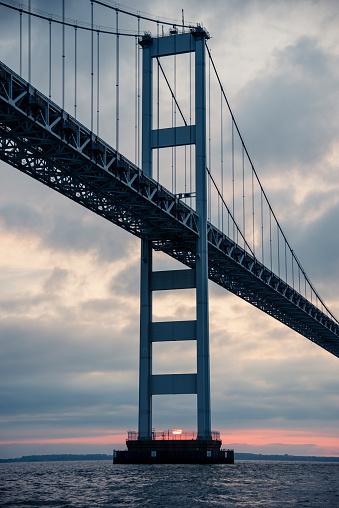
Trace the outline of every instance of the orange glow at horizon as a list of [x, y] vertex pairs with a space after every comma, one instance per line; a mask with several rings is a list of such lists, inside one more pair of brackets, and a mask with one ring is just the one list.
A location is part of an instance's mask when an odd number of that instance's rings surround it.
[[226, 431], [221, 431], [221, 436], [223, 444], [232, 443], [233, 445], [238, 444], [250, 446], [264, 446], [277, 444], [294, 446], [311, 445], [328, 450], [328, 454], [334, 456], [339, 456], [339, 434], [334, 435], [329, 431], [321, 429], [321, 433], [316, 431], [311, 431], [296, 429], [283, 429], [259, 428], [257, 429], [230, 429]]
[[[321, 448], [324, 452], [330, 456], [339, 456], [339, 435], [332, 435], [330, 431], [322, 430], [322, 434], [315, 431], [311, 431], [284, 429], [258, 428], [260, 429], [229, 429], [220, 432], [223, 444], [223, 446], [230, 444], [235, 447], [238, 445], [244, 447], [260, 446], [264, 447], [272, 445], [300, 446], [307, 445]], [[17, 436], [13, 436], [0, 440], [0, 445], [19, 444], [47, 444], [56, 445], [60, 444], [99, 445], [125, 444], [127, 436], [126, 431], [119, 431], [116, 433], [104, 433], [98, 431], [94, 432], [88, 432], [93, 435], [85, 435], [78, 437], [72, 436], [52, 437], [45, 434], [43, 437], [31, 437], [24, 438]], [[183, 431], [180, 429], [173, 429], [172, 433], [179, 436]], [[64, 434], [75, 433], [73, 429], [68, 431], [65, 429]]]

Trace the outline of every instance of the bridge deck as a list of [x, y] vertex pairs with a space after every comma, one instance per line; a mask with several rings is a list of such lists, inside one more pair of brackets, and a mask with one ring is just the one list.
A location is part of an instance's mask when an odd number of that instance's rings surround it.
[[[6, 66], [0, 62], [0, 158], [4, 161], [140, 238], [147, 238], [152, 241], [154, 249], [162, 251], [188, 266], [194, 269], [196, 245], [198, 234], [196, 213], [156, 181], [144, 175], [142, 171], [30, 85]], [[298, 332], [339, 358], [339, 324], [328, 316], [238, 245], [209, 223], [208, 228], [209, 256], [209, 278], [215, 282]]]

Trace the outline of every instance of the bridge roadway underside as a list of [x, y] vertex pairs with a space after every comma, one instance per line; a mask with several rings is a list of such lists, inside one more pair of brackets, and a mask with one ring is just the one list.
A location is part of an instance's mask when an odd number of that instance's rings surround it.
[[[0, 62], [0, 159], [140, 238], [147, 238], [152, 241], [154, 249], [164, 252], [190, 268], [195, 268], [196, 243], [198, 236], [196, 213], [153, 179], [147, 177], [142, 171], [43, 95]], [[209, 223], [208, 228], [209, 256], [209, 278], [213, 281], [291, 328], [339, 358], [339, 325], [266, 267], [261, 264], [250, 254]]]

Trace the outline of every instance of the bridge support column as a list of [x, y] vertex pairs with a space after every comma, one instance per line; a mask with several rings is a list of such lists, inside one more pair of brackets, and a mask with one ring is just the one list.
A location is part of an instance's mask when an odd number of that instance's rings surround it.
[[196, 209], [199, 219], [198, 224], [199, 236], [196, 253], [196, 301], [197, 323], [197, 401], [198, 423], [198, 438], [205, 439], [211, 439], [210, 381], [209, 338], [208, 280], [208, 254], [207, 231], [207, 189], [206, 166], [206, 91], [205, 68], [205, 32], [196, 31], [194, 35], [195, 41], [195, 96], [196, 148]]
[[[198, 440], [211, 440], [210, 379], [209, 354], [208, 270], [206, 147], [206, 110], [205, 41], [209, 34], [199, 26], [189, 33], [179, 34], [157, 38], [155, 43], [150, 35], [146, 34], [140, 43], [143, 49], [142, 143], [142, 169], [148, 176], [152, 176], [152, 149], [189, 144], [196, 144], [196, 210], [198, 217], [199, 238], [196, 246], [195, 269], [161, 272], [152, 272], [152, 241], [142, 239], [141, 258], [140, 323], [140, 367], [139, 390], [139, 440], [150, 440], [152, 436], [152, 395], [169, 394], [197, 394], [197, 414]], [[153, 130], [152, 109], [153, 100], [152, 81], [153, 59], [188, 52], [195, 52], [195, 125]], [[193, 374], [152, 375], [152, 342], [165, 341], [170, 340], [197, 340], [197, 373]], [[196, 288], [196, 320], [161, 323], [152, 323], [152, 290]]]
[[147, 240], [142, 240], [141, 247], [141, 263], [140, 298], [140, 352], [139, 375], [139, 439], [151, 439], [152, 425], [152, 406], [151, 387], [152, 365], [152, 349], [151, 336], [152, 306], [151, 281], [152, 267], [152, 250], [151, 243]]
[[[151, 390], [152, 368], [152, 347], [151, 338], [152, 304], [151, 279], [152, 269], [152, 246], [150, 241], [144, 238], [141, 242], [140, 297], [140, 331], [139, 386], [139, 421], [138, 425], [139, 439], [146, 440], [151, 439], [152, 433], [152, 399]], [[152, 153], [151, 142], [152, 120], [152, 100], [153, 90], [152, 83], [152, 64], [151, 51], [152, 39], [149, 37], [143, 37], [143, 43], [142, 112], [142, 168], [145, 174], [152, 177]]]

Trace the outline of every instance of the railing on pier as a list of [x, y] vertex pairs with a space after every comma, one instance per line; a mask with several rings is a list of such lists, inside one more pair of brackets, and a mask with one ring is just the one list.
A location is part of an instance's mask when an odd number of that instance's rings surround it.
[[[152, 440], [196, 440], [198, 436], [196, 431], [186, 431], [179, 429], [173, 429], [165, 431], [158, 431], [152, 430]], [[134, 441], [139, 439], [139, 435], [137, 431], [128, 431], [128, 441]], [[211, 436], [212, 440], [220, 440], [220, 431], [211, 431]]]

